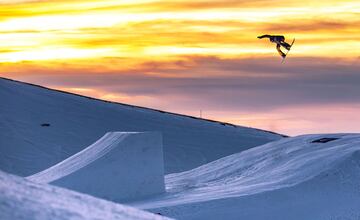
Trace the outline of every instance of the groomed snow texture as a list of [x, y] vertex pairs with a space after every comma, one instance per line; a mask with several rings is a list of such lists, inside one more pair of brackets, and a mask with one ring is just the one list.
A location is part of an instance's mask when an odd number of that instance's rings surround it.
[[137, 199], [147, 196], [157, 194], [164, 192], [164, 173], [163, 162], [162, 141], [161, 134], [157, 132], [109, 132], [100, 139], [88, 147], [63, 161], [43, 171], [28, 177], [29, 180], [41, 183], [48, 183], [88, 194], [113, 201], [120, 202]]

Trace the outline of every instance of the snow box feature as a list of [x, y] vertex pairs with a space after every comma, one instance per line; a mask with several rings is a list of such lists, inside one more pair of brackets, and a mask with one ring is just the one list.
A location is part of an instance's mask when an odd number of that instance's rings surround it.
[[39, 183], [48, 183], [114, 201], [121, 202], [134, 200], [155, 194], [161, 193], [165, 191], [164, 178], [164, 171], [162, 141], [161, 133], [155, 132], [108, 132], [102, 138], [83, 150], [59, 163], [45, 170], [26, 178]]

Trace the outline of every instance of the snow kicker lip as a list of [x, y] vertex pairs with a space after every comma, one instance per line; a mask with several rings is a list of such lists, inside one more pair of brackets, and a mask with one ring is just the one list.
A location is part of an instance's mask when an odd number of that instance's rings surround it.
[[106, 133], [104, 136], [86, 148], [70, 157], [55, 165], [45, 170], [30, 176], [26, 179], [39, 183], [47, 183], [55, 181], [72, 173], [84, 167], [105, 155], [115, 147], [116, 147], [118, 143], [125, 139], [129, 134], [127, 133]]
[[114, 201], [120, 201], [131, 200], [150, 195], [164, 192], [165, 188], [164, 183], [164, 172], [161, 134], [157, 132], [108, 132], [101, 138], [90, 146], [57, 164], [45, 170], [26, 178], [37, 183], [49, 183]]

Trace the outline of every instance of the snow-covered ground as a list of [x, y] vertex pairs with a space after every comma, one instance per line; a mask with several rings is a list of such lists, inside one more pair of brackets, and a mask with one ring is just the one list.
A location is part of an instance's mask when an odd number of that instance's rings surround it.
[[0, 171], [0, 220], [59, 220], [96, 220], [104, 219], [121, 220], [153, 220], [168, 219], [162, 216], [150, 213], [130, 207], [103, 200], [90, 196], [65, 189], [45, 184], [39, 184], [29, 181], [24, 178], [8, 174]]
[[165, 188], [164, 184], [163, 151], [161, 134], [157, 132], [109, 132], [93, 144], [81, 151], [59, 163], [43, 171], [28, 177], [29, 180], [40, 183], [48, 183], [113, 201], [118, 202], [129, 201], [164, 192]]
[[188, 170], [219, 158], [275, 140], [282, 139], [281, 135], [259, 130], [204, 120], [132, 106], [110, 103], [47, 89], [22, 83], [0, 78], [0, 168], [4, 171], [22, 176], [28, 176], [48, 168], [82, 150], [99, 139], [106, 133], [112, 131], [138, 132], [145, 131], [157, 131], [162, 133], [163, 137], [165, 168], [165, 173], [170, 173]]
[[[238, 219], [261, 220], [266, 219], [289, 220], [360, 220], [360, 134], [330, 134], [308, 135], [286, 138], [276, 134], [258, 130], [224, 124], [141, 108], [105, 102], [46, 89], [0, 78], [0, 169], [20, 175], [29, 175], [45, 170], [27, 179], [0, 172], [0, 219], [148, 219], [161, 217], [93, 197], [50, 185], [31, 182], [30, 180], [55, 184], [57, 180], [70, 177], [85, 168], [89, 186], [97, 187], [111, 194], [116, 190], [116, 179], [126, 178], [123, 172], [115, 173], [120, 164], [125, 172], [138, 175], [163, 168], [148, 166], [138, 168], [124, 165], [120, 160], [122, 156], [131, 161], [146, 160], [147, 154], [141, 150], [145, 142], [140, 140], [139, 151], [133, 154], [118, 155], [114, 151], [126, 133], [115, 133], [114, 139], [106, 136], [94, 144], [90, 145], [107, 132], [116, 131], [136, 132], [149, 131], [157, 131], [163, 134], [165, 172], [172, 173], [165, 176], [165, 192], [126, 203], [131, 206], [178, 219]], [[98, 181], [107, 181], [110, 187], [114, 183], [114, 188], [100, 185]], [[101, 177], [101, 172], [110, 172], [106, 178]], [[122, 190], [127, 190], [128, 182]]]
[[[321, 135], [307, 135], [284, 139], [247, 150], [215, 161], [186, 172], [166, 175], [166, 182], [167, 194], [153, 199], [130, 204], [140, 208], [150, 209], [155, 212], [160, 212], [177, 219], [300, 219], [351, 219], [356, 220], [360, 218], [360, 134], [323, 134]], [[326, 143], [313, 143], [311, 142], [322, 138], [339, 138]]]

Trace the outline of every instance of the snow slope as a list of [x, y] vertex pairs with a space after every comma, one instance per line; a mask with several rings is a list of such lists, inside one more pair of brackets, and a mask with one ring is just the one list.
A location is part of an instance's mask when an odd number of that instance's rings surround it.
[[[92, 164], [98, 164], [109, 149], [114, 149], [107, 143], [101, 143], [98, 150], [89, 148], [96, 153], [87, 154], [85, 148], [108, 131], [159, 131], [163, 133], [166, 172], [185, 171], [165, 175], [166, 193], [127, 203], [133, 206], [179, 219], [247, 219], [256, 220], [271, 219], [302, 220], [306, 219], [323, 220], [360, 220], [360, 134], [336, 134], [306, 135], [290, 138], [283, 138], [279, 135], [254, 129], [234, 126], [136, 107], [105, 102], [46, 89], [0, 78], [0, 168], [23, 175], [32, 174], [61, 162], [48, 170], [32, 177], [34, 181], [49, 182], [67, 177], [85, 168], [91, 177], [102, 179], [96, 169], [90, 169]], [[0, 218], [9, 219], [42, 219], [80, 218], [116, 219], [115, 214], [124, 219], [137, 219], [136, 214], [126, 208], [117, 211], [117, 205], [67, 190], [43, 184], [39, 185], [11, 175], [0, 173]], [[322, 144], [323, 138], [336, 138], [328, 142]], [[113, 164], [105, 169], [113, 170], [117, 167]], [[76, 161], [76, 166], [62, 165]], [[50, 126], [40, 126], [46, 122]], [[71, 159], [80, 156], [80, 160]], [[142, 213], [137, 218], [144, 218]]]
[[79, 220], [83, 219], [92, 220], [98, 219], [127, 220], [152, 220], [169, 219], [164, 217], [125, 206], [72, 191], [44, 184], [37, 184], [20, 177], [8, 174], [4, 172], [0, 171], [0, 219], [5, 220], [63, 220], [67, 219]]
[[0, 77], [0, 169], [7, 172], [23, 176], [31, 175], [41, 171], [61, 161], [82, 150], [97, 140], [107, 132], [112, 131], [140, 132], [145, 131], [158, 131], [163, 134], [165, 173], [170, 173], [188, 170], [217, 159], [235, 153], [275, 140], [282, 139], [281, 135], [250, 128], [236, 126], [229, 124], [204, 120], [143, 108], [107, 102], [48, 89], [6, 79]]
[[83, 150], [59, 163], [45, 170], [26, 178], [37, 183], [48, 183], [109, 200], [119, 202], [132, 200], [156, 194], [163, 193], [165, 189], [162, 146], [161, 134], [154, 132], [109, 132], [93, 144]]
[[[290, 219], [294, 220], [309, 219], [360, 219], [360, 134], [330, 134], [326, 135], [305, 135], [297, 137], [284, 139], [247, 150], [212, 162], [186, 172], [166, 175], [166, 184], [167, 194], [156, 198], [131, 204], [137, 207], [163, 213], [168, 216], [180, 219]], [[326, 143], [312, 143], [312, 141], [325, 137], [340, 138]]]

